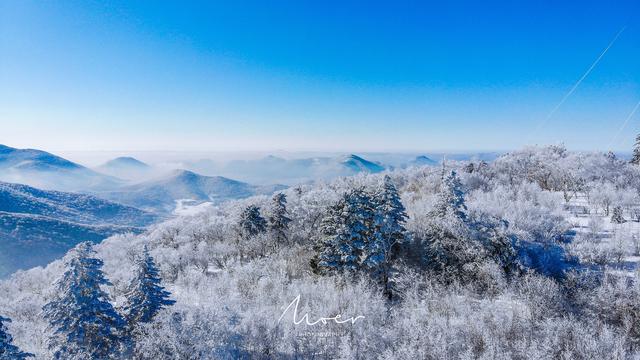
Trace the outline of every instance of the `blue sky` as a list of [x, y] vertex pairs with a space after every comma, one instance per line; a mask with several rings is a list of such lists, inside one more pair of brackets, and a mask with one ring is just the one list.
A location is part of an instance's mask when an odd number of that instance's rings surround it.
[[[0, 144], [56, 150], [267, 150], [392, 151], [465, 150], [506, 150], [529, 144], [565, 143], [570, 149], [627, 150], [640, 127], [640, 111], [618, 132], [640, 99], [640, 4], [636, 1], [560, 2], [551, 1], [417, 2], [328, 1], [130, 2], [0, 0]], [[549, 114], [623, 28], [619, 36], [589, 74], [549, 119]]]

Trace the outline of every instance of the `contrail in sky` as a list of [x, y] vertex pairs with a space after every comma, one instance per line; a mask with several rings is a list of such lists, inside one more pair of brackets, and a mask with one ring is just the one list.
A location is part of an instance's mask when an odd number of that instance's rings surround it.
[[621, 126], [616, 134], [609, 144], [608, 143], [607, 149], [610, 149], [612, 145], [617, 139], [618, 137], [625, 128], [630, 120], [631, 120], [637, 111], [640, 107], [640, 101], [639, 101], [625, 120], [622, 126]]
[[548, 114], [544, 120], [539, 123], [533, 134], [537, 134], [551, 118], [555, 113], [563, 104], [573, 93], [581, 83], [590, 73], [600, 61], [612, 46], [618, 38], [626, 28], [625, 25], [615, 36], [608, 45], [597, 58], [588, 69], [582, 76], [564, 96], [558, 104]]

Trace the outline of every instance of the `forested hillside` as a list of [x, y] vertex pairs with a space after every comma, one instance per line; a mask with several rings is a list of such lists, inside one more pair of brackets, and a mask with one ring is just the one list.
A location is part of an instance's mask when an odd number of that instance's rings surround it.
[[[193, 216], [177, 218], [155, 226], [142, 235], [116, 235], [97, 245], [81, 244], [62, 260], [15, 275], [0, 284], [0, 315], [13, 320], [5, 324], [14, 346], [39, 358], [59, 358], [222, 359], [621, 359], [640, 356], [640, 286], [635, 277], [640, 254], [640, 168], [611, 154], [570, 152], [560, 145], [510, 152], [491, 162], [449, 162], [437, 167], [420, 167], [340, 178], [329, 182], [295, 186], [275, 195], [225, 202]], [[96, 323], [109, 324], [107, 333], [86, 332]], [[73, 295], [81, 287], [83, 296]]]

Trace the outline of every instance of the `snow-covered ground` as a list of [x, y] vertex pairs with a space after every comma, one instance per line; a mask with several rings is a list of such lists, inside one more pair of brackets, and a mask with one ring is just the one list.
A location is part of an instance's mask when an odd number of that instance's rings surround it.
[[586, 195], [581, 194], [570, 201], [566, 207], [568, 221], [573, 225], [572, 229], [576, 234], [570, 247], [577, 248], [577, 253], [585, 256], [580, 260], [601, 258], [607, 264], [598, 264], [607, 266], [613, 273], [625, 274], [629, 276], [635, 276], [636, 272], [640, 266], [640, 222], [631, 220], [630, 216], [625, 211], [623, 215], [625, 222], [620, 224], [612, 222], [611, 208], [608, 217], [604, 210], [590, 204]]
[[206, 202], [202, 203], [196, 200], [190, 199], [177, 199], [176, 202], [176, 207], [172, 214], [179, 216], [191, 216], [196, 215], [200, 213], [206, 212], [208, 210], [213, 208], [214, 204], [211, 202]]

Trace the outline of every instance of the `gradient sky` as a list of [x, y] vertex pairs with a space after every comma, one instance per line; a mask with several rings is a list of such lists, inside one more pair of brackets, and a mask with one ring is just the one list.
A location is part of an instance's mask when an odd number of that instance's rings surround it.
[[[353, 2], [347, 1], [252, 1], [204, 2], [56, 1], [0, 0], [0, 144], [60, 151], [83, 150], [306, 150], [361, 151], [504, 150], [530, 144], [565, 143], [570, 149], [629, 150], [635, 133], [640, 132], [640, 112], [628, 118], [640, 100], [640, 4], [637, 0], [592, 2], [524, 1]], [[556, 112], [552, 112], [621, 30], [616, 41]]]

